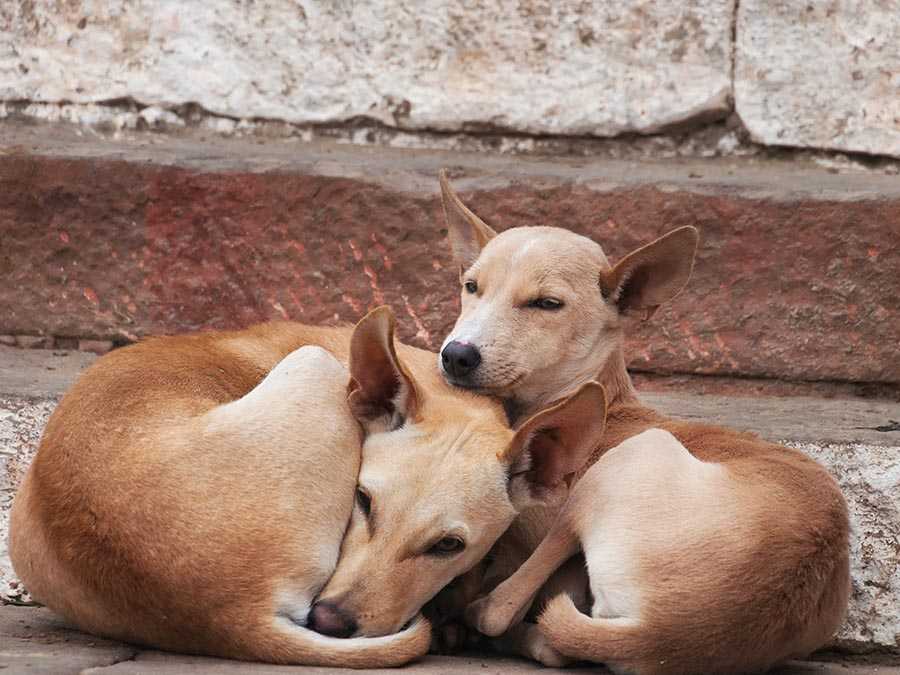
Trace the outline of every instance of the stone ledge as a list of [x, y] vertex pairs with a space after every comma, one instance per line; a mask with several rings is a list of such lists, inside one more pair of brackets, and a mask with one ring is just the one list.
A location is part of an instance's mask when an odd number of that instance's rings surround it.
[[[900, 551], [896, 548], [900, 537], [900, 431], [877, 431], [900, 417], [900, 404], [856, 399], [837, 399], [716, 396], [648, 392], [643, 398], [649, 404], [676, 417], [699, 419], [760, 433], [765, 437], [794, 446], [825, 464], [840, 482], [848, 501], [853, 528], [852, 549], [853, 595], [848, 619], [835, 645], [853, 651], [891, 650], [900, 654]], [[22, 589], [15, 585], [5, 546], [9, 506], [15, 489], [36, 449], [40, 433], [59, 396], [96, 357], [89, 354], [16, 349], [0, 346], [0, 447], [9, 450], [0, 453], [0, 598], [21, 598]]]
[[900, 365], [893, 346], [900, 329], [900, 250], [894, 245], [900, 224], [900, 183], [893, 177], [867, 171], [836, 174], [808, 165], [748, 159], [710, 162], [627, 162], [561, 159], [525, 160], [494, 156], [297, 143], [128, 135], [115, 140], [79, 136], [69, 127], [9, 125], [0, 156], [0, 230], [5, 233], [0, 259], [7, 281], [0, 289], [0, 334], [92, 338], [122, 342], [147, 334], [239, 326], [274, 318], [292, 318], [315, 323], [356, 320], [372, 306], [388, 302], [397, 309], [401, 337], [422, 346], [436, 348], [457, 313], [457, 280], [444, 238], [435, 176], [439, 166], [453, 166], [456, 184], [476, 211], [499, 229], [526, 224], [559, 224], [600, 240], [612, 259], [678, 225], [698, 225], [702, 240], [695, 275], [685, 291], [649, 322], [635, 322], [629, 333], [633, 367], [643, 371], [819, 381], [900, 383]]

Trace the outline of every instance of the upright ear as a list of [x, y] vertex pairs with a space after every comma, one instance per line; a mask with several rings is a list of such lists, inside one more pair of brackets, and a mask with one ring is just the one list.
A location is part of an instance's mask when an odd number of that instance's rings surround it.
[[517, 431], [502, 458], [508, 463], [510, 499], [518, 510], [535, 501], [547, 501], [563, 485], [569, 486], [575, 474], [582, 467], [599, 444], [606, 426], [606, 396], [602, 385], [596, 382], [589, 382], [565, 400], [530, 417]]
[[601, 273], [600, 284], [604, 296], [616, 304], [621, 312], [633, 309], [646, 309], [648, 319], [659, 306], [675, 297], [687, 283], [692, 273], [698, 240], [698, 230], [691, 226], [685, 226], [672, 231], [652, 242], [628, 254], [609, 271]]
[[452, 252], [455, 260], [460, 266], [462, 270], [468, 269], [475, 261], [483, 248], [496, 234], [493, 230], [469, 209], [464, 205], [452, 188], [449, 183], [446, 170], [442, 169], [439, 174], [441, 189], [443, 210], [448, 229], [448, 233]]
[[414, 380], [397, 358], [394, 343], [395, 318], [389, 307], [383, 306], [371, 311], [357, 324], [351, 337], [350, 354], [350, 371], [351, 377], [348, 387], [348, 402], [351, 410], [367, 432], [392, 429], [402, 426], [406, 418], [415, 419], [420, 399]]

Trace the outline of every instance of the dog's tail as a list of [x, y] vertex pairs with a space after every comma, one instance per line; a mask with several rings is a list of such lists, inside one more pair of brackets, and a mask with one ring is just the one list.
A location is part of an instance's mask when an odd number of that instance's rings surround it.
[[382, 637], [336, 638], [323, 635], [285, 619], [283, 623], [279, 621], [278, 629], [256, 644], [254, 651], [261, 650], [265, 652], [251, 655], [254, 659], [286, 664], [356, 668], [380, 668], [401, 666], [422, 656], [428, 651], [431, 640], [431, 625], [425, 618], [419, 614], [408, 627], [395, 634]]
[[646, 656], [646, 641], [642, 639], [637, 627], [632, 623], [625, 624], [623, 619], [596, 619], [580, 612], [569, 595], [563, 593], [553, 598], [548, 604], [539, 619], [540, 630], [556, 650], [568, 657], [600, 663], [627, 664]]

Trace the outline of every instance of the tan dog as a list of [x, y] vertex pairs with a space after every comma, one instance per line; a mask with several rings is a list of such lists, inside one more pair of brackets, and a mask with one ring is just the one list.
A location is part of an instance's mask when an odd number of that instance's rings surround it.
[[[603, 403], [598, 385], [585, 386], [566, 402], [537, 416], [515, 434], [507, 428], [500, 405], [445, 385], [430, 353], [400, 345], [405, 366], [394, 351], [392, 315], [383, 308], [363, 319], [355, 330], [272, 323], [243, 331], [152, 339], [105, 356], [82, 376], [51, 417], [37, 456], [16, 499], [12, 515], [11, 554], [15, 568], [34, 596], [84, 629], [101, 635], [178, 651], [275, 662], [370, 667], [402, 664], [424, 653], [430, 640], [427, 622], [412, 617], [442, 586], [482, 558], [523, 505], [549, 496], [560, 485], [562, 474], [581, 464], [602, 432], [602, 418], [583, 428], [584, 410]], [[366, 431], [360, 489], [355, 491], [360, 437], [358, 421]], [[350, 376], [324, 351], [303, 345], [319, 345], [350, 365]], [[320, 590], [334, 569], [340, 547], [342, 557], [327, 588]]]
[[[402, 664], [424, 653], [429, 641], [428, 624], [418, 619], [407, 631], [386, 638], [341, 640], [305, 628], [310, 605], [333, 571], [353, 504], [360, 459], [361, 429], [347, 407], [348, 371], [321, 347], [296, 345], [316, 339], [298, 327], [292, 337], [288, 325], [241, 332], [154, 339], [108, 354], [82, 376], [52, 416], [34, 462], [13, 504], [10, 553], [16, 570], [35, 597], [89, 632], [173, 650], [278, 662], [358, 666]], [[362, 349], [382, 349], [384, 327], [377, 314], [362, 321], [352, 337]], [[353, 362], [356, 377], [366, 377], [369, 364]]]
[[[514, 416], [539, 408], [593, 379], [602, 383], [608, 395], [607, 433], [581, 472], [587, 471], [558, 520], [554, 507], [524, 511], [496, 547], [493, 580], [508, 576], [532, 550], [536, 553], [513, 577], [471, 608], [468, 617], [475, 626], [494, 636], [510, 625], [526, 639], [512, 640], [518, 650], [551, 664], [563, 661], [562, 655], [602, 662], [641, 673], [740, 672], [762, 669], [787, 658], [803, 655], [824, 644], [841, 624], [849, 594], [848, 521], [845, 503], [834, 480], [820, 465], [798, 452], [766, 442], [753, 435], [705, 425], [672, 421], [639, 404], [624, 366], [622, 315], [628, 310], [652, 311], [679, 292], [691, 274], [697, 234], [693, 227], [676, 230], [610, 265], [597, 243], [565, 230], [547, 227], [514, 228], [498, 235], [459, 201], [442, 174], [442, 189], [452, 248], [461, 269], [462, 312], [441, 353], [445, 378], [458, 385], [505, 397]], [[554, 600], [540, 619], [541, 634], [514, 627], [549, 574], [579, 549], [579, 541], [588, 563], [594, 618], [583, 615], [566, 597]], [[568, 583], [583, 607], [587, 581], [570, 565], [568, 579], [551, 581], [557, 591]]]
[[[384, 366], [394, 372], [399, 386], [392, 395], [392, 415], [400, 417], [399, 428], [391, 433], [370, 434], [365, 443], [357, 499], [338, 565], [315, 607], [326, 609], [341, 634], [376, 635], [395, 631], [442, 588], [480, 562], [522, 509], [541, 504], [559, 502], [569, 478], [584, 462], [603, 434], [604, 418], [592, 412], [606, 407], [602, 387], [593, 382], [584, 385], [564, 401], [530, 417], [515, 433], [508, 428], [500, 404], [446, 386], [422, 387], [422, 375], [440, 379], [431, 352], [417, 352], [425, 357], [430, 368], [413, 366], [416, 377], [396, 360]], [[351, 403], [362, 411], [367, 408], [351, 395]]]

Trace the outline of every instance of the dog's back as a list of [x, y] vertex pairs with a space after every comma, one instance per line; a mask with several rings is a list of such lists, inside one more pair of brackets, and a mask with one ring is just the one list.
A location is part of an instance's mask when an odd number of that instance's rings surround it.
[[[599, 459], [580, 479], [561, 515], [582, 542], [595, 601], [592, 619], [580, 613], [566, 598], [553, 601], [541, 618], [541, 628], [553, 646], [569, 656], [610, 663], [627, 671], [642, 673], [743, 672], [762, 670], [789, 657], [805, 655], [826, 640], [839, 627], [849, 588], [847, 544], [841, 523], [845, 510], [838, 490], [822, 491], [805, 473], [817, 464], [748, 435], [741, 446], [727, 430], [703, 427], [707, 443], [724, 433], [730, 459], [710, 451], [716, 462], [702, 461], [669, 432], [656, 427], [631, 437]], [[686, 435], [700, 434], [699, 425], [689, 425]]]
[[[596, 380], [605, 387], [608, 403], [606, 433], [581, 471], [603, 464], [607, 451], [655, 426], [672, 432], [687, 466], [718, 463], [743, 489], [731, 532], [742, 531], [747, 542], [707, 537], [709, 526], [719, 527], [720, 509], [716, 502], [698, 504], [691, 493], [668, 501], [692, 528], [674, 527], [680, 547], [664, 555], [642, 548], [653, 567], [644, 580], [649, 593], [661, 579], [674, 591], [647, 607], [648, 638], [662, 647], [641, 646], [677, 672], [672, 660], [680, 648], [716, 654], [720, 644], [732, 649], [730, 670], [746, 669], [823, 645], [838, 626], [846, 608], [849, 585], [847, 508], [836, 484], [824, 468], [795, 450], [767, 443], [750, 434], [698, 424], [673, 421], [640, 404], [626, 369], [624, 316], [639, 311], [648, 317], [679, 293], [691, 276], [699, 234], [694, 227], [682, 227], [632, 251], [612, 266], [598, 243], [569, 231], [549, 226], [514, 228], [498, 234], [468, 209], [451, 189], [445, 175], [440, 179], [451, 247], [461, 270], [461, 313], [443, 346], [441, 363], [449, 382], [506, 398], [510, 410], [517, 416], [561, 398], [585, 381]], [[522, 564], [522, 551], [546, 549], [544, 536], [553, 521], [553, 509], [524, 512], [498, 545], [493, 567], [506, 573]], [[509, 584], [493, 603], [477, 603], [478, 624], [495, 634], [511, 616], [501, 610]], [[606, 503], [620, 501], [641, 512], [644, 495], [637, 495], [613, 470]], [[567, 615], [550, 612], [542, 623], [561, 640], [556, 646], [566, 653], [563, 640], [573, 622], [554, 628], [552, 616], [561, 620]], [[713, 615], [720, 619], [695, 632], [677, 627]], [[667, 467], [646, 465], [647, 479], [665, 482]], [[634, 545], [654, 520], [633, 521]], [[632, 633], [619, 632], [608, 637], [621, 645]], [[744, 636], [720, 640], [714, 628], [725, 634], [740, 633]], [[551, 607], [572, 607], [559, 599]], [[676, 628], [661, 639], [665, 625]], [[570, 613], [572, 620], [593, 621]], [[598, 538], [610, 533], [598, 527]], [[650, 504], [661, 503], [648, 493]], [[575, 574], [571, 584], [582, 585]]]
[[53, 414], [13, 508], [10, 547], [15, 568], [33, 595], [84, 629], [107, 636], [174, 650], [271, 661], [352, 665], [397, 665], [427, 649], [428, 633], [419, 625], [399, 636], [372, 640], [334, 640], [303, 628], [310, 603], [333, 571], [352, 505], [360, 459], [360, 427], [346, 407], [347, 371], [332, 355], [317, 347], [297, 348], [308, 343], [325, 344], [346, 355], [349, 329], [316, 329], [294, 324], [270, 324], [245, 331], [153, 339], [106, 355], [82, 376]]

